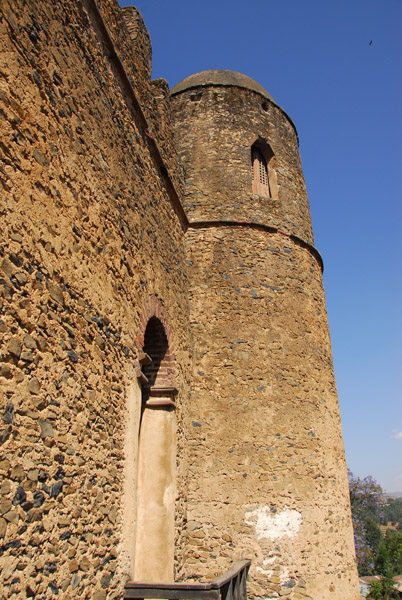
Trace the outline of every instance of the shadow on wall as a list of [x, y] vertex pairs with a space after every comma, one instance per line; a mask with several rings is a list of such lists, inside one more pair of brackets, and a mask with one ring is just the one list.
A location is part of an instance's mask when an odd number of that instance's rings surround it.
[[143, 350], [150, 358], [153, 361], [143, 367], [143, 371], [148, 380], [147, 384], [143, 386], [143, 402], [147, 401], [149, 397], [149, 392], [150, 388], [159, 387], [163, 387], [168, 384], [169, 373], [168, 370], [168, 364], [170, 360], [168, 349], [168, 342], [164, 327], [160, 320], [156, 317], [151, 317], [148, 322], [145, 333]]

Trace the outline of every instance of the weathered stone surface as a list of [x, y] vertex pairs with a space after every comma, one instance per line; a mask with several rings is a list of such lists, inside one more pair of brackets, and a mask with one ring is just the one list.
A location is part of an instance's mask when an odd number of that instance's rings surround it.
[[41, 165], [47, 165], [48, 163], [48, 161], [45, 155], [37, 149], [35, 149], [33, 153], [33, 158]]
[[32, 336], [28, 334], [26, 334], [23, 339], [23, 343], [26, 348], [30, 349], [34, 349], [37, 347], [37, 343], [36, 342]]
[[22, 235], [17, 232], [11, 232], [10, 235], [10, 239], [19, 243], [20, 243], [24, 240], [23, 239]]
[[28, 279], [27, 275], [23, 272], [19, 272], [15, 274], [15, 278], [16, 280], [20, 286], [24, 286], [27, 283]]
[[71, 573], [78, 571], [78, 564], [76, 560], [71, 560], [69, 564], [69, 569]]
[[1, 269], [6, 276], [9, 277], [14, 273], [15, 269], [15, 267], [8, 258], [4, 258], [1, 263]]
[[20, 357], [20, 359], [26, 362], [32, 362], [34, 359], [34, 354], [30, 351], [22, 351]]
[[72, 363], [77, 363], [79, 359], [77, 354], [73, 351], [72, 350], [68, 350], [67, 353], [68, 357]]
[[2, 444], [6, 441], [7, 441], [10, 436], [11, 432], [11, 428], [7, 428], [9, 429], [4, 429], [0, 430], [0, 444]]
[[63, 292], [60, 287], [55, 285], [50, 281], [48, 280], [46, 284], [50, 297], [58, 303], [63, 306], [64, 304], [64, 296]]
[[10, 365], [5, 363], [0, 363], [0, 377], [2, 377], [6, 379], [10, 379], [12, 378], [12, 374]]
[[89, 561], [88, 557], [83, 557], [79, 564], [79, 569], [83, 571], [87, 571], [90, 569], [91, 565], [90, 561]]
[[37, 490], [37, 491], [34, 492], [33, 497], [33, 507], [36, 508], [40, 507], [43, 503], [45, 501], [45, 497], [43, 493], [42, 492]]
[[7, 512], [12, 509], [12, 504], [10, 500], [8, 499], [2, 499], [0, 503], [0, 513], [3, 514]]
[[14, 510], [10, 510], [3, 515], [4, 518], [7, 522], [15, 524], [18, 523], [19, 519], [19, 517], [18, 512]]
[[48, 344], [46, 340], [46, 339], [41, 336], [38, 336], [37, 341], [37, 345], [40, 351], [44, 352], [48, 350]]
[[22, 486], [18, 486], [12, 502], [12, 504], [16, 506], [16, 505], [21, 504], [26, 500], [26, 494]]
[[8, 352], [13, 356], [17, 357], [18, 359], [21, 353], [22, 347], [21, 341], [16, 337], [13, 337], [9, 342], [7, 348]]
[[52, 424], [48, 421], [41, 419], [40, 418], [39, 422], [41, 433], [41, 437], [54, 437], [54, 432]]
[[50, 496], [54, 498], [58, 498], [57, 497], [62, 491], [64, 483], [63, 481], [58, 481], [51, 487], [50, 492]]
[[6, 405], [6, 407], [5, 411], [3, 415], [3, 421], [4, 423], [12, 425], [14, 422], [14, 407], [12, 402], [8, 401]]
[[34, 377], [28, 381], [28, 391], [32, 394], [36, 395], [39, 394], [40, 390], [40, 385], [38, 379], [35, 377]]
[[33, 481], [33, 482], [38, 480], [38, 469], [30, 469], [28, 472], [27, 476], [29, 480]]
[[0, 485], [0, 494], [3, 495], [9, 494], [11, 489], [10, 482], [10, 481], [6, 479], [2, 481]]
[[0, 459], [0, 472], [2, 472], [6, 474], [9, 471], [10, 467], [10, 461], [6, 458], [4, 459]]
[[21, 464], [16, 464], [11, 468], [10, 478], [13, 480], [21, 482], [25, 477], [25, 473], [23, 468]]
[[4, 538], [6, 534], [7, 526], [7, 521], [3, 518], [0, 517], [0, 538]]

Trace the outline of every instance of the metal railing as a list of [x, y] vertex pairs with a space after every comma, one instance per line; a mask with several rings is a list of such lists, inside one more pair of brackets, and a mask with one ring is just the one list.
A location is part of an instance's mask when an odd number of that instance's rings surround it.
[[252, 560], [244, 560], [234, 563], [227, 572], [208, 582], [202, 583], [187, 583], [183, 582], [167, 583], [156, 583], [128, 582], [125, 586], [125, 600], [133, 599], [142, 600], [150, 599], [171, 600], [246, 600], [247, 596], [247, 589], [246, 585], [248, 572]]

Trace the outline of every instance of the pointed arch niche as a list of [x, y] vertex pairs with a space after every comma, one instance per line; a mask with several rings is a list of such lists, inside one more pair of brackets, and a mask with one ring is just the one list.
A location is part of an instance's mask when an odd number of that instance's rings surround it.
[[160, 304], [153, 298], [154, 314], [147, 319], [142, 339], [142, 351], [140, 361], [142, 368], [139, 378], [142, 388], [141, 417], [139, 429], [137, 485], [137, 511], [133, 570], [134, 580], [148, 582], [166, 582], [174, 580], [175, 501], [176, 495], [176, 434], [175, 399], [177, 392], [174, 386], [174, 356], [169, 342], [170, 332], [164, 312]]
[[263, 197], [276, 199], [278, 196], [278, 192], [275, 162], [275, 156], [271, 147], [264, 139], [260, 138], [251, 146], [251, 162], [252, 188], [253, 194], [257, 194]]

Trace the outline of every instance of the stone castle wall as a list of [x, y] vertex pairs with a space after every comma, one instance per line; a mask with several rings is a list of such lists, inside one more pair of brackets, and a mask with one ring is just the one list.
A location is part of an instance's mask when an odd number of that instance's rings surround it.
[[[2, 419], [1, 434], [1, 515], [0, 520], [2, 585], [8, 599], [32, 597], [92, 598], [119, 597], [130, 569], [131, 549], [124, 539], [123, 522], [133, 520], [136, 496], [132, 478], [136, 459], [126, 451], [138, 427], [137, 358], [147, 319], [164, 307], [176, 360], [175, 384], [182, 398], [177, 410], [178, 428], [178, 539], [185, 495], [181, 464], [183, 456], [182, 422], [187, 396], [188, 349], [187, 280], [184, 265], [183, 228], [172, 203], [144, 119], [110, 53], [90, 2], [11, 2], [2, 2], [1, 35], [2, 194], [0, 232], [0, 378]], [[136, 56], [116, 2], [102, 2], [103, 18], [114, 39], [144, 113], [156, 114], [148, 70], [136, 68]], [[165, 168], [176, 172], [173, 152]]]
[[[278, 106], [250, 90], [214, 87], [172, 95], [165, 80], [151, 81], [151, 44], [141, 16], [134, 8], [121, 10], [115, 0], [57, 1], [3, 0], [0, 5], [1, 214], [0, 227], [0, 556], [1, 598], [121, 599], [125, 581], [135, 575], [136, 539], [144, 539], [142, 550], [161, 551], [164, 545], [147, 546], [147, 524], [157, 532], [158, 521], [149, 522], [140, 489], [160, 492], [169, 487], [167, 537], [175, 536], [167, 551], [176, 579], [212, 578], [239, 558], [253, 558], [250, 591], [256, 597], [355, 599], [357, 593], [342, 444], [321, 275], [321, 259], [315, 250], [294, 125]], [[250, 194], [250, 147], [259, 137], [267, 138], [274, 151], [278, 194], [269, 200]], [[143, 347], [157, 353], [157, 344], [148, 343], [150, 321], [168, 349], [156, 378], [160, 390], [147, 391], [150, 401], [171, 403], [165, 413], [154, 407], [143, 408], [147, 374], [153, 374]], [[158, 465], [166, 478], [169, 483], [147, 482], [147, 462]], [[158, 419], [177, 460], [165, 453], [165, 442], [152, 438]], [[249, 112], [248, 126], [232, 116]], [[200, 123], [200, 107], [210, 134]]]

